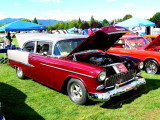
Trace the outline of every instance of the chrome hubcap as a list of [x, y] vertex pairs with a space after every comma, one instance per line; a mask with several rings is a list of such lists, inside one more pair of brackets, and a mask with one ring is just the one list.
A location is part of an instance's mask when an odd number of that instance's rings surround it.
[[83, 94], [82, 89], [80, 85], [76, 83], [73, 83], [71, 86], [70, 90], [72, 98], [74, 101], [79, 101], [83, 98]]
[[23, 73], [21, 69], [19, 68], [17, 68], [17, 74], [20, 78], [23, 74]]
[[146, 65], [146, 69], [147, 73], [154, 74], [157, 72], [157, 68], [156, 64], [152, 62], [148, 62]]

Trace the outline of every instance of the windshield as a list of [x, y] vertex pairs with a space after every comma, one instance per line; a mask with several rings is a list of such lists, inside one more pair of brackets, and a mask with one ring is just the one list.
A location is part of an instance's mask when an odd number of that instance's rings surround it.
[[130, 46], [134, 48], [138, 48], [147, 46], [149, 43], [150, 42], [146, 39], [142, 37], [133, 37], [135, 38], [130, 38], [125, 41], [130, 45], [128, 46]]
[[85, 38], [77, 38], [79, 39], [74, 39], [64, 40], [57, 42], [57, 44], [55, 46], [55, 50], [54, 54], [57, 55], [67, 55], [81, 43]]

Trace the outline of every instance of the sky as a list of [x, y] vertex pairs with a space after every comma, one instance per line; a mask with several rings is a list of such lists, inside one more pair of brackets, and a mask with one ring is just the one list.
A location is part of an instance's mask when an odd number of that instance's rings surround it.
[[154, 13], [160, 12], [160, 0], [4, 0], [0, 2], [0, 19], [9, 18], [26, 18], [32, 20], [36, 17], [36, 19], [50, 19], [68, 21], [80, 18], [83, 20], [90, 21], [92, 15], [96, 20], [102, 21], [100, 20], [106, 19], [109, 21], [111, 21], [115, 19], [122, 18], [127, 14], [131, 14], [133, 17], [137, 17], [147, 19], [153, 17]]

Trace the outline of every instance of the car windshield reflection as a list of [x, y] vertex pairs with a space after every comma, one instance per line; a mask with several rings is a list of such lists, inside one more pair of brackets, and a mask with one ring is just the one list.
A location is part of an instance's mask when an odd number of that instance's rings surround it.
[[133, 37], [135, 38], [130, 38], [125, 41], [130, 45], [128, 46], [130, 46], [134, 48], [138, 48], [147, 46], [149, 43], [149, 41], [148, 40], [143, 38], [144, 37]]
[[58, 55], [67, 55], [81, 43], [84, 39], [85, 38], [80, 38], [82, 39], [74, 39], [64, 40], [57, 42], [57, 45], [56, 43], [54, 50], [55, 48], [55, 53], [53, 54]]

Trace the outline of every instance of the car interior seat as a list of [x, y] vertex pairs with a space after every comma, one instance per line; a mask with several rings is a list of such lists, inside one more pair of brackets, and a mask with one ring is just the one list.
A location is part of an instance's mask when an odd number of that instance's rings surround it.
[[49, 48], [49, 44], [45, 44], [43, 45], [42, 46], [41, 53], [47, 52], [48, 54]]

